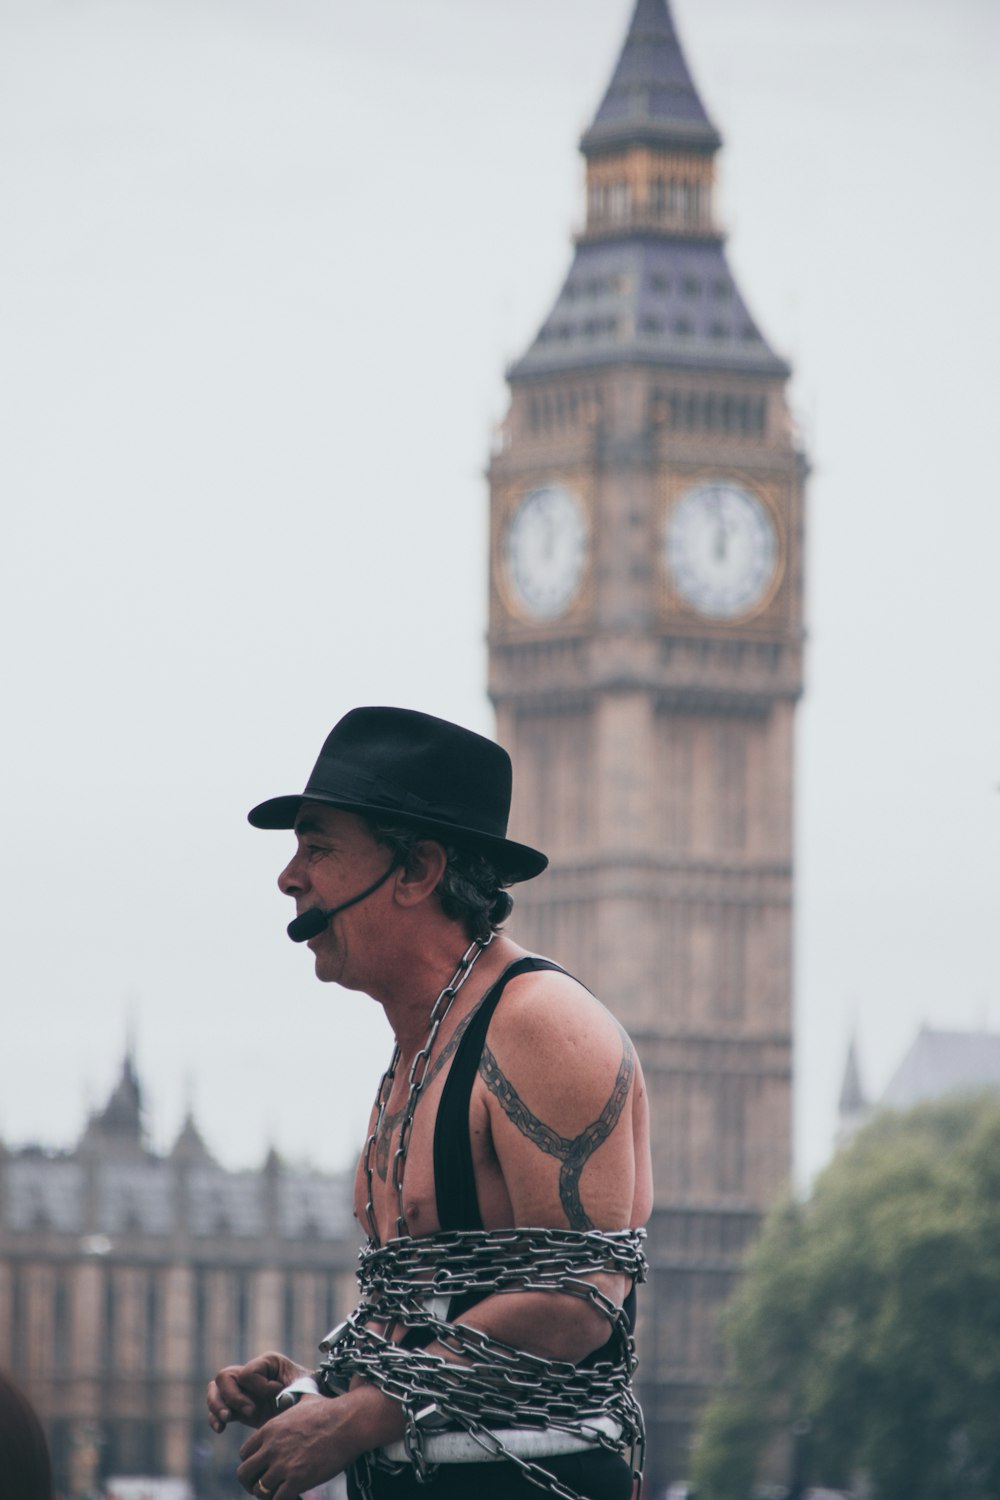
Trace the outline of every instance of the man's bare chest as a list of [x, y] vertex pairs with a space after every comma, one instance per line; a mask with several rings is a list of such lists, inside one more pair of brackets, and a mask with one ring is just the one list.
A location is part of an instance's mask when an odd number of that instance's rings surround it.
[[[450, 1080], [454, 1050], [426, 1083], [408, 1121], [408, 1080], [397, 1081], [378, 1122], [373, 1110], [369, 1139], [359, 1161], [355, 1183], [355, 1213], [364, 1232], [376, 1235], [380, 1242], [404, 1234], [419, 1236], [437, 1232], [445, 1222], [451, 1228], [499, 1227], [512, 1222], [510, 1204], [492, 1142], [487, 1092], [479, 1077]], [[472, 1183], [454, 1169], [455, 1160], [465, 1153], [471, 1166]], [[441, 1111], [447, 1089], [447, 1115]]]

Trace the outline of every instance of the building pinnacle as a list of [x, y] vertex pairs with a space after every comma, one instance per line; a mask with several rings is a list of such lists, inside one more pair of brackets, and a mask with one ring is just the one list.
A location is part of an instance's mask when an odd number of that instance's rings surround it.
[[589, 129], [582, 138], [581, 147], [587, 157], [604, 149], [639, 143], [712, 153], [721, 146], [721, 138], [702, 103], [686, 61], [667, 0], [637, 0], [629, 29], [606, 94]]

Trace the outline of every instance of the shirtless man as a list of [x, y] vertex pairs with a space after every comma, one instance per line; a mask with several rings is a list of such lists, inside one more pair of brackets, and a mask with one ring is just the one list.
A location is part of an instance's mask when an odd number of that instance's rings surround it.
[[[423, 1261], [391, 1272], [329, 1347], [318, 1393], [303, 1367], [275, 1351], [218, 1372], [208, 1389], [209, 1424], [219, 1433], [233, 1420], [256, 1429], [241, 1448], [240, 1484], [264, 1500], [288, 1500], [346, 1470], [351, 1497], [462, 1496], [580, 1495], [598, 1500], [628, 1500], [633, 1469], [616, 1450], [630, 1439], [627, 1343], [633, 1285], [642, 1268], [634, 1234], [652, 1208], [647, 1103], [641, 1071], [629, 1040], [608, 1010], [558, 966], [529, 955], [499, 930], [512, 905], [504, 887], [542, 873], [546, 856], [506, 838], [511, 782], [510, 757], [495, 743], [444, 721], [407, 710], [369, 707], [351, 711], [330, 733], [304, 793], [265, 801], [249, 814], [257, 827], [294, 829], [297, 848], [278, 885], [297, 905], [289, 936], [309, 942], [318, 979], [364, 992], [384, 1007], [398, 1052], [383, 1081], [355, 1181], [355, 1214], [368, 1237], [373, 1266], [443, 1249], [445, 1261], [467, 1242], [435, 1239], [442, 1231], [525, 1231], [515, 1247], [528, 1268], [520, 1284], [492, 1291], [488, 1283], [450, 1301], [431, 1296], [417, 1318], [407, 1291], [391, 1303], [391, 1275], [419, 1291], [430, 1272]], [[558, 1398], [570, 1366], [612, 1373], [618, 1389], [605, 1414], [581, 1421], [548, 1414], [530, 1392], [536, 1370]], [[512, 1239], [483, 1233], [498, 1275], [514, 1263]], [[459, 1410], [477, 1378], [490, 1414], [484, 1422]], [[534, 1412], [519, 1428], [517, 1407], [519, 1389]]]

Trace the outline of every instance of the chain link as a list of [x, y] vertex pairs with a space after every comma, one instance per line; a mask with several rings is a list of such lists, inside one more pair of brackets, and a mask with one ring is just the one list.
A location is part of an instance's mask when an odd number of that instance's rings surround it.
[[[323, 1341], [322, 1381], [330, 1393], [343, 1388], [356, 1374], [402, 1404], [406, 1419], [404, 1446], [421, 1479], [429, 1477], [422, 1437], [443, 1427], [467, 1432], [489, 1454], [515, 1464], [533, 1484], [565, 1500], [581, 1500], [546, 1469], [507, 1449], [493, 1427], [555, 1429], [617, 1451], [631, 1447], [636, 1478], [641, 1474], [643, 1420], [629, 1383], [636, 1364], [634, 1343], [624, 1311], [587, 1278], [599, 1273], [620, 1274], [639, 1284], [645, 1277], [642, 1230], [596, 1231], [519, 1228], [507, 1230], [446, 1232], [421, 1238], [400, 1238], [362, 1250], [358, 1272], [363, 1299], [351, 1317]], [[472, 1294], [481, 1297], [518, 1291], [568, 1294], [595, 1306], [611, 1327], [601, 1359], [585, 1366], [544, 1358], [505, 1344], [476, 1329], [438, 1316], [432, 1299]], [[438, 1342], [457, 1358], [453, 1361], [422, 1348], [403, 1347], [398, 1337], [415, 1328], [426, 1343]], [[597, 1418], [613, 1419], [618, 1437], [592, 1426]]]
[[[442, 1024], [480, 955], [492, 943], [494, 934], [490, 934], [484, 941], [474, 940], [465, 951], [451, 980], [440, 993], [431, 1008], [428, 1033], [425, 1043], [415, 1057], [408, 1076], [408, 1092], [392, 1167], [392, 1183], [397, 1195], [396, 1235], [400, 1237], [409, 1233], [403, 1207], [403, 1177], [414, 1113], [423, 1088], [432, 1051]], [[401, 1054], [397, 1043], [379, 1085], [376, 1097], [376, 1119], [364, 1151], [364, 1169], [367, 1189], [366, 1216], [369, 1239], [375, 1245], [380, 1244], [374, 1208], [374, 1159], [378, 1136], [384, 1120]]]
[[[358, 1276], [363, 1299], [348, 1319], [323, 1340], [320, 1380], [328, 1395], [338, 1394], [356, 1374], [402, 1404], [405, 1417], [404, 1447], [421, 1483], [432, 1475], [422, 1447], [424, 1435], [444, 1428], [468, 1433], [490, 1457], [512, 1462], [531, 1483], [562, 1500], [582, 1500], [543, 1467], [509, 1450], [491, 1426], [556, 1430], [617, 1451], [630, 1447], [635, 1478], [640, 1485], [644, 1442], [642, 1415], [629, 1383], [636, 1364], [634, 1343], [624, 1311], [587, 1278], [600, 1273], [619, 1274], [637, 1284], [645, 1279], [642, 1230], [582, 1231], [539, 1228], [446, 1232], [414, 1238], [409, 1235], [403, 1204], [403, 1182], [413, 1120], [440, 1028], [479, 957], [493, 939], [473, 940], [431, 1008], [427, 1038], [413, 1060], [391, 1176], [397, 1202], [396, 1238], [380, 1243], [374, 1206], [374, 1161], [401, 1055], [397, 1043], [377, 1091], [374, 1124], [363, 1155], [369, 1246], [360, 1252]], [[469, 1326], [437, 1317], [432, 1299], [473, 1295], [480, 1299], [512, 1292], [559, 1293], [590, 1303], [609, 1322], [608, 1355], [584, 1366], [530, 1355]], [[398, 1339], [413, 1328], [427, 1344], [437, 1341], [455, 1360], [404, 1346]], [[370, 1498], [374, 1455], [364, 1455], [354, 1469], [363, 1495]], [[608, 1418], [618, 1437], [593, 1423]]]

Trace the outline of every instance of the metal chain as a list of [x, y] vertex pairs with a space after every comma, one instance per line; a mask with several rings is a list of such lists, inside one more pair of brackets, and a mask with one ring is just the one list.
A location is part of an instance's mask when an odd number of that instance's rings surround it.
[[[441, 1026], [480, 955], [492, 942], [494, 934], [490, 934], [484, 941], [475, 938], [464, 953], [452, 978], [438, 996], [430, 1011], [428, 1034], [423, 1046], [415, 1057], [408, 1076], [408, 1092], [401, 1124], [397, 1149], [393, 1158], [392, 1181], [397, 1197], [396, 1235], [403, 1236], [409, 1233], [403, 1207], [403, 1177], [414, 1113], [425, 1082], [429, 1060]], [[373, 1202], [374, 1186], [373, 1164], [378, 1134], [383, 1122], [401, 1054], [397, 1042], [379, 1085], [376, 1097], [376, 1118], [364, 1152], [364, 1167], [367, 1189], [366, 1218], [369, 1237], [373, 1245], [380, 1245]]]
[[[616, 1451], [630, 1447], [635, 1480], [641, 1484], [644, 1437], [642, 1415], [629, 1383], [636, 1364], [634, 1342], [623, 1311], [586, 1278], [602, 1271], [625, 1275], [635, 1284], [645, 1280], [644, 1230], [588, 1231], [525, 1228], [445, 1232], [417, 1238], [410, 1236], [403, 1206], [403, 1180], [414, 1117], [440, 1028], [477, 960], [494, 936], [473, 941], [431, 1008], [427, 1038], [412, 1063], [391, 1178], [397, 1201], [396, 1237], [383, 1246], [379, 1238], [374, 1206], [374, 1159], [401, 1055], [397, 1042], [376, 1093], [375, 1120], [362, 1157], [368, 1196], [365, 1211], [370, 1243], [358, 1256], [362, 1301], [348, 1319], [322, 1341], [321, 1382], [331, 1396], [357, 1375], [402, 1404], [406, 1420], [404, 1447], [421, 1483], [431, 1476], [423, 1450], [423, 1434], [443, 1425], [466, 1432], [492, 1457], [513, 1463], [531, 1483], [562, 1500], [582, 1500], [545, 1468], [510, 1451], [485, 1422], [523, 1428], [554, 1428]], [[562, 1293], [591, 1303], [609, 1322], [612, 1357], [584, 1367], [520, 1351], [466, 1325], [437, 1318], [428, 1299], [478, 1293], [484, 1297], [512, 1291]], [[415, 1327], [458, 1357], [458, 1363], [397, 1342], [393, 1334]], [[370, 1497], [373, 1457], [365, 1454], [355, 1469], [363, 1495]], [[611, 1418], [620, 1431], [617, 1438], [592, 1425], [596, 1417]]]
[[[630, 1446], [635, 1477], [642, 1475], [643, 1419], [629, 1382], [636, 1365], [634, 1343], [624, 1312], [587, 1278], [601, 1271], [624, 1275], [636, 1283], [644, 1280], [643, 1230], [596, 1231], [518, 1228], [492, 1231], [453, 1231], [420, 1238], [402, 1238], [361, 1251], [359, 1273], [363, 1300], [350, 1318], [323, 1341], [322, 1383], [333, 1393], [357, 1374], [402, 1404], [406, 1418], [405, 1448], [421, 1480], [429, 1475], [421, 1441], [443, 1425], [468, 1433], [487, 1453], [516, 1465], [533, 1484], [565, 1500], [581, 1500], [547, 1470], [509, 1450], [489, 1424], [527, 1428], [555, 1428], [616, 1451]], [[476, 1329], [438, 1317], [431, 1299], [472, 1293], [484, 1296], [514, 1291], [560, 1293], [574, 1296], [597, 1308], [610, 1325], [609, 1355], [586, 1367], [543, 1358], [502, 1343]], [[418, 1327], [423, 1341], [439, 1343], [462, 1362], [400, 1345], [393, 1333]], [[620, 1431], [617, 1438], [592, 1426], [596, 1418], [611, 1418]]]

